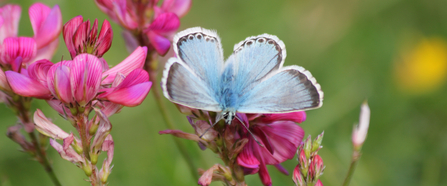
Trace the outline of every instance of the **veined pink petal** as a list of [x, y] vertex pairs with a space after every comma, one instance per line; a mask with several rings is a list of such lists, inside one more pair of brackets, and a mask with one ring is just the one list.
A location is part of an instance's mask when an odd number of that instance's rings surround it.
[[112, 2], [113, 8], [113, 10], [116, 16], [123, 27], [130, 30], [136, 29], [138, 27], [138, 23], [135, 17], [131, 15], [132, 12], [129, 6], [128, 8], [126, 0], [116, 0]]
[[142, 83], [149, 81], [149, 76], [148, 72], [142, 69], [135, 69], [116, 87], [117, 89], [129, 87], [137, 84]]
[[300, 142], [301, 142], [304, 135], [303, 129], [294, 123], [290, 121], [278, 121], [268, 124], [259, 124], [256, 126], [265, 133], [269, 138], [271, 145], [274, 149], [274, 155], [271, 154], [264, 148], [259, 149], [259, 155], [263, 158], [263, 162], [267, 164], [271, 164], [271, 165], [280, 163], [288, 159], [292, 159], [295, 154]]
[[168, 12], [169, 13], [164, 13], [155, 18], [156, 19], [152, 22], [147, 31], [151, 30], [160, 34], [167, 33], [174, 31], [175, 31], [179, 28], [180, 24], [180, 22], [179, 18], [176, 14]]
[[99, 34], [98, 39], [96, 42], [96, 49], [97, 53], [96, 55], [100, 57], [106, 52], [110, 49], [112, 42], [113, 36], [113, 32], [110, 23], [106, 20], [105, 19], [102, 25], [101, 30]]
[[34, 39], [27, 37], [8, 37], [3, 41], [1, 53], [1, 58], [2, 62], [5, 62], [11, 64], [15, 61], [17, 57], [21, 57], [24, 63], [29, 62], [36, 54], [37, 49], [36, 46]]
[[[40, 11], [42, 15], [40, 16], [47, 14], [47, 16], [45, 17], [38, 17], [38, 15], [31, 15], [29, 16], [34, 16], [38, 18], [32, 18], [30, 17], [30, 19], [35, 19], [40, 20], [42, 21], [35, 21], [40, 23], [39, 28], [34, 28], [34, 26], [38, 26], [37, 25], [33, 25], [33, 30], [37, 30], [37, 32], [35, 31], [34, 39], [36, 40], [37, 48], [41, 48], [44, 47], [49, 44], [56, 39], [59, 35], [62, 29], [62, 17], [60, 9], [58, 5], [55, 5], [48, 13], [48, 10], [46, 6], [42, 4], [34, 4], [39, 7], [35, 9], [40, 10]], [[32, 6], [30, 9], [30, 13], [31, 13], [31, 8], [33, 8]]]
[[41, 133], [47, 136], [55, 139], [59, 139], [61, 140], [65, 138], [69, 137], [69, 134], [64, 131], [54, 124], [48, 119], [46, 117], [40, 109], [37, 109], [35, 113], [34, 111], [34, 117], [33, 117], [35, 124], [37, 130]]
[[108, 84], [112, 83], [116, 76], [118, 72], [122, 73], [125, 77], [126, 76], [131, 72], [136, 69], [141, 69], [143, 66], [146, 58], [147, 52], [147, 48], [145, 47], [138, 47], [137, 49], [119, 64], [103, 73], [102, 79], [103, 78], [105, 78], [102, 83], [104, 84]]
[[56, 95], [53, 95], [56, 97], [61, 101], [65, 103], [69, 103], [73, 102], [73, 98], [72, 91], [70, 83], [70, 69], [68, 66], [62, 65], [56, 69], [55, 74], [54, 81], [55, 91]]
[[29, 77], [40, 82], [42, 85], [46, 85], [47, 83], [47, 75], [49, 70], [53, 64], [53, 63], [46, 59], [42, 59], [44, 60], [40, 60], [33, 63], [28, 67], [28, 73]]
[[115, 91], [110, 94], [106, 97], [109, 101], [126, 106], [131, 107], [136, 106], [142, 103], [143, 99], [144, 100], [148, 93], [152, 84], [152, 82], [145, 82], [127, 88], [123, 88]]
[[18, 26], [21, 14], [21, 10], [20, 6], [8, 4], [0, 8], [0, 15], [3, 19], [3, 23], [1, 27], [0, 28], [0, 42], [4, 40], [5, 38], [10, 37], [16, 37], [18, 32]]
[[90, 28], [90, 21], [86, 21], [82, 23], [81, 23], [74, 34], [73, 38], [72, 39], [76, 52], [79, 53], [79, 51], [85, 51], [85, 47], [87, 46], [87, 41], [88, 35]]
[[240, 152], [237, 158], [237, 163], [242, 166], [248, 168], [254, 169], [258, 169], [260, 163], [257, 158], [253, 153], [255, 153], [252, 148], [248, 147], [249, 144], [246, 144], [246, 145], [241, 153]]
[[99, 119], [99, 126], [96, 132], [95, 137], [92, 143], [92, 148], [94, 152], [101, 150], [104, 141], [109, 134], [112, 128], [112, 126], [109, 120], [102, 110], [98, 109], [99, 108], [94, 108], [95, 112]]
[[73, 36], [81, 23], [82, 25], [83, 19], [83, 17], [81, 16], [76, 16], [67, 22], [63, 27], [63, 37], [67, 47], [70, 53], [72, 58], [74, 58], [76, 55], [76, 49], [73, 42]]
[[183, 17], [189, 10], [191, 6], [192, 2], [191, 0], [165, 0], [161, 6], [162, 9], [166, 12], [171, 12], [175, 13], [179, 17]]
[[146, 33], [151, 43], [154, 47], [158, 54], [162, 55], [162, 56], [166, 54], [169, 50], [171, 43], [168, 39], [152, 31], [149, 31]]
[[71, 86], [73, 91], [73, 95], [78, 103], [82, 106], [86, 104], [92, 100], [96, 95], [100, 87], [102, 70], [103, 69], [101, 61], [95, 56], [90, 54], [80, 54], [74, 58], [73, 62], [71, 65], [71, 72], [70, 76], [71, 80]]
[[49, 69], [47, 73], [47, 77], [46, 83], [47, 81], [46, 87], [48, 88], [52, 95], [54, 95], [56, 97], [57, 94], [55, 88], [55, 80], [54, 82], [55, 77], [55, 73], [58, 68], [59, 67], [63, 65], [68, 66], [73, 62], [71, 61], [62, 61], [57, 63], [56, 63], [52, 65]]
[[114, 114], [119, 113], [120, 111], [124, 106], [122, 105], [109, 102], [105, 102], [104, 104], [104, 108], [102, 110], [104, 114], [108, 117], [109, 117]]
[[89, 28], [89, 30], [87, 38], [89, 38], [88, 40], [90, 41], [88, 42], [95, 43], [97, 42], [96, 38], [97, 40], [98, 28], [98, 19], [95, 19], [91, 28], [90, 30]]
[[12, 71], [9, 71], [5, 72], [7, 78], [13, 91], [17, 94], [27, 97], [34, 97], [42, 99], [46, 99], [50, 98], [51, 95], [49, 90], [38, 81], [30, 78], [24, 75]]

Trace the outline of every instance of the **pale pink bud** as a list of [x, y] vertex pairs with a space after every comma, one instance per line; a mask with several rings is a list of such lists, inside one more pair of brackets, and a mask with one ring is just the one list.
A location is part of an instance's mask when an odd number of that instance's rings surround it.
[[107, 153], [107, 158], [103, 161], [103, 165], [99, 173], [99, 176], [102, 183], [106, 183], [109, 175], [110, 175], [111, 172], [113, 167], [111, 164], [112, 160], [113, 160], [114, 150], [114, 144], [112, 136], [109, 134], [104, 141], [103, 145], [102, 146], [102, 151], [106, 151]]
[[370, 118], [370, 109], [368, 106], [367, 102], [366, 101], [362, 104], [361, 109], [359, 123], [359, 124], [354, 126], [352, 137], [352, 141], [354, 146], [356, 149], [361, 148], [366, 138], [369, 126]]
[[47, 119], [43, 113], [40, 109], [37, 109], [35, 113], [34, 114], [34, 120], [36, 128], [39, 132], [45, 135], [55, 139], [59, 139], [61, 140], [66, 138], [69, 137], [69, 134], [64, 131], [54, 124], [48, 119]]
[[199, 179], [198, 184], [202, 186], [209, 186], [207, 185], [211, 184], [214, 172], [218, 170], [219, 170], [219, 166], [220, 165], [216, 164], [209, 169], [205, 171]]
[[83, 164], [84, 160], [70, 145], [68, 148], [64, 149], [62, 145], [59, 144], [56, 140], [52, 139], [50, 139], [50, 145], [53, 146], [63, 159], [67, 160], [77, 165]]
[[317, 155], [315, 156], [314, 156], [311, 163], [309, 167], [309, 176], [311, 180], [316, 180], [323, 174], [324, 166], [322, 158], [318, 155]]
[[109, 120], [105, 114], [99, 109], [94, 107], [94, 109], [98, 118], [99, 118], [99, 126], [96, 132], [95, 137], [92, 144], [92, 149], [95, 153], [99, 151], [103, 146], [104, 141], [109, 134], [112, 128], [112, 126]]

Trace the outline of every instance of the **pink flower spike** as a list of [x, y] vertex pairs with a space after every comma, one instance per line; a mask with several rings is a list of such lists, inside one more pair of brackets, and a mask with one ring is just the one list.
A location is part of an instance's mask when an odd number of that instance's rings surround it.
[[108, 84], [112, 83], [116, 76], [118, 72], [122, 73], [125, 77], [129, 74], [134, 70], [143, 68], [147, 53], [147, 48], [145, 47], [137, 47], [134, 52], [131, 54], [119, 64], [103, 73], [102, 78], [105, 78], [102, 83], [103, 84]]
[[2, 17], [3, 23], [1, 27], [0, 28], [0, 42], [4, 40], [5, 38], [10, 37], [16, 37], [18, 32], [18, 26], [21, 14], [21, 10], [20, 6], [8, 4], [0, 8], [0, 17]]
[[362, 104], [361, 109], [359, 123], [359, 124], [354, 126], [352, 137], [352, 141], [355, 148], [356, 149], [357, 149], [361, 148], [366, 138], [369, 126], [370, 118], [370, 109], [366, 101]]
[[145, 82], [127, 88], [123, 88], [115, 91], [110, 94], [106, 97], [109, 101], [126, 106], [131, 107], [135, 106], [140, 105], [147, 95], [148, 94], [152, 84], [152, 82]]
[[4, 40], [2, 45], [1, 48], [1, 61], [5, 63], [10, 64], [14, 63], [17, 57], [21, 57], [24, 63], [28, 62], [33, 58], [35, 57], [37, 49], [36, 46], [34, 39], [26, 37], [9, 37]]
[[189, 10], [191, 6], [192, 2], [191, 0], [165, 0], [161, 6], [162, 10], [166, 12], [171, 12], [175, 13], [178, 17], [183, 17]]
[[37, 44], [37, 48], [42, 48], [48, 45], [56, 39], [57, 39], [62, 29], [62, 15], [60, 9], [58, 5], [54, 6], [51, 10], [47, 6], [40, 3], [36, 3], [29, 8], [30, 19], [33, 27], [34, 33], [34, 38]]
[[54, 124], [48, 119], [46, 117], [40, 109], [37, 109], [34, 114], [34, 117], [33, 117], [35, 124], [37, 130], [44, 135], [55, 139], [59, 139], [62, 140], [70, 136], [69, 135], [69, 134], [64, 131]]
[[27, 97], [34, 97], [42, 99], [46, 99], [50, 98], [51, 94], [49, 90], [38, 81], [30, 78], [24, 75], [12, 71], [9, 71], [5, 72], [7, 78], [13, 91], [17, 94]]

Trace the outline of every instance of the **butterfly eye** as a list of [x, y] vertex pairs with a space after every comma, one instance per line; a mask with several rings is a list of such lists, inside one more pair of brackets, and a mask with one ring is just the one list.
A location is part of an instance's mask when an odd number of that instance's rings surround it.
[[268, 43], [270, 44], [274, 44], [274, 41], [273, 40], [269, 40]]
[[263, 43], [265, 41], [263, 40], [265, 39], [261, 38], [257, 40], [259, 43]]
[[194, 38], [194, 36], [193, 35], [189, 35], [188, 38], [189, 40], [193, 40]]
[[245, 44], [248, 46], [252, 45], [253, 43], [253, 41], [249, 41]]
[[202, 35], [200, 34], [198, 34], [196, 35], [197, 39], [202, 39]]

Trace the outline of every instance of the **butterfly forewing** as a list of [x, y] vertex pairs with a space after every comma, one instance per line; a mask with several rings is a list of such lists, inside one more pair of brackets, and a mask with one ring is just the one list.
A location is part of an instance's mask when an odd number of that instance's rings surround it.
[[219, 77], [223, 70], [223, 54], [222, 48], [220, 43], [220, 39], [216, 33], [212, 31], [203, 28], [195, 27], [183, 31], [177, 34], [174, 38], [174, 49], [179, 58], [202, 80], [209, 84], [210, 88], [217, 88], [218, 82]]
[[288, 66], [277, 71], [266, 77], [262, 82], [258, 84], [243, 97], [241, 103], [238, 108], [238, 112], [247, 113], [276, 113], [289, 112], [313, 109], [321, 107], [323, 98], [323, 93], [320, 86], [310, 72], [299, 66]]
[[213, 96], [213, 90], [209, 87], [207, 83], [194, 74], [184, 63], [176, 61], [176, 58], [171, 58], [166, 65], [166, 68], [163, 74], [162, 84], [163, 92], [166, 98], [173, 102], [186, 106], [199, 109], [212, 111], [217, 112], [221, 111], [219, 105], [215, 100]]

